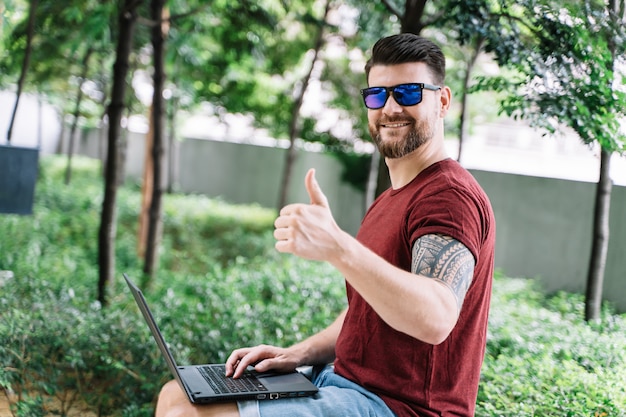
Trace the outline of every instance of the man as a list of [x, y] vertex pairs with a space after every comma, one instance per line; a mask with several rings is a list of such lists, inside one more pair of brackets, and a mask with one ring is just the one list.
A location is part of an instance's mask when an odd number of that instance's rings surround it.
[[446, 155], [444, 144], [444, 118], [450, 108], [451, 90], [444, 85], [445, 60], [441, 50], [430, 41], [412, 34], [402, 34], [379, 39], [366, 66], [368, 86], [362, 92], [368, 115], [369, 130], [388, 166], [392, 186], [375, 201], [364, 218], [356, 239], [340, 229], [333, 219], [328, 203], [311, 170], [306, 176], [305, 185], [310, 197], [310, 204], [292, 204], [282, 209], [275, 223], [276, 250], [305, 258], [329, 262], [345, 276], [349, 306], [327, 329], [289, 348], [262, 346], [235, 350], [227, 361], [227, 374], [237, 378], [249, 364], [259, 370], [292, 370], [301, 365], [321, 365], [334, 362], [334, 367], [317, 368], [312, 379], [321, 389], [315, 397], [193, 407], [173, 381], [164, 386], [157, 405], [157, 416], [341, 416], [471, 416], [474, 412], [480, 373], [485, 347], [494, 258], [495, 222], [488, 198], [470, 174]]

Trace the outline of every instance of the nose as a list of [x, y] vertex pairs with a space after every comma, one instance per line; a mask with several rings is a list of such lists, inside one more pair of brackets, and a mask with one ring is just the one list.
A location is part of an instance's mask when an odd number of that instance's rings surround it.
[[393, 95], [394, 94], [390, 94], [385, 104], [382, 109], [384, 114], [393, 114], [400, 113], [403, 111], [403, 107], [399, 104], [398, 104]]

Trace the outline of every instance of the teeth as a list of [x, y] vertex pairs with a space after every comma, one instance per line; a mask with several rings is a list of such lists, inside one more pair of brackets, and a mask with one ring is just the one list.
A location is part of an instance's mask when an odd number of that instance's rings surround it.
[[397, 123], [393, 124], [384, 124], [383, 126], [390, 128], [394, 128], [401, 127], [408, 125], [408, 123]]

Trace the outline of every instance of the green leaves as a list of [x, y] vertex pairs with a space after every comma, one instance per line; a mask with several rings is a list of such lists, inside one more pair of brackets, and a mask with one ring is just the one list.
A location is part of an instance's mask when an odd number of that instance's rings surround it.
[[607, 11], [603, 2], [586, 2], [582, 5], [557, 4], [547, 0], [526, 0], [518, 4], [518, 8], [504, 7], [499, 10], [492, 6], [489, 12], [480, 14], [486, 25], [499, 31], [481, 31], [488, 39], [486, 50], [494, 53], [495, 58], [502, 67], [511, 69], [521, 76], [523, 83], [511, 83], [501, 78], [480, 81], [477, 88], [504, 91], [510, 96], [501, 102], [501, 110], [508, 115], [528, 119], [533, 125], [553, 132], [559, 125], [569, 127], [578, 133], [582, 141], [588, 144], [597, 143], [609, 151], [622, 152], [626, 149], [626, 135], [620, 128], [620, 120], [626, 117], [626, 94], [623, 85], [623, 76], [616, 72], [619, 56], [623, 55], [624, 25], [618, 23], [618, 19]]
[[622, 371], [626, 365], [626, 321], [624, 316], [612, 316], [610, 310], [605, 306], [600, 324], [590, 325], [583, 321], [584, 301], [582, 296], [562, 293], [545, 298], [539, 293], [533, 281], [496, 278], [494, 285], [487, 350], [482, 372], [476, 416], [528, 416], [547, 415], [562, 416], [623, 415], [626, 411], [626, 374]]

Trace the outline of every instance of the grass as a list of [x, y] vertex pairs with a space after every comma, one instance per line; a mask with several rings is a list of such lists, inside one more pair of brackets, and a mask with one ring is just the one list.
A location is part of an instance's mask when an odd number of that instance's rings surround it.
[[[12, 411], [15, 416], [65, 415], [79, 404], [87, 405], [94, 415], [151, 416], [157, 391], [170, 376], [121, 278], [122, 270], [143, 283], [142, 262], [135, 253], [140, 195], [137, 184], [127, 184], [119, 190], [116, 250], [117, 277], [108, 290], [112, 304], [104, 310], [94, 299], [97, 279], [97, 238], [102, 189], [99, 166], [92, 160], [75, 158], [72, 185], [63, 186], [64, 158], [46, 157], [42, 161], [33, 216], [0, 215], [0, 270], [12, 270], [14, 277], [0, 282], [0, 386], [16, 393]], [[272, 224], [276, 212], [261, 207], [233, 205], [203, 196], [169, 195], [164, 197], [163, 232], [158, 276], [143, 289], [179, 363], [222, 361], [233, 348], [260, 343], [289, 345], [326, 326], [345, 305], [343, 278], [327, 264], [305, 261], [273, 251]], [[499, 272], [495, 278], [487, 348], [477, 403], [476, 416], [626, 416], [626, 318], [605, 306], [600, 323], [585, 323], [582, 295], [563, 293], [544, 295], [532, 280], [509, 278]]]

